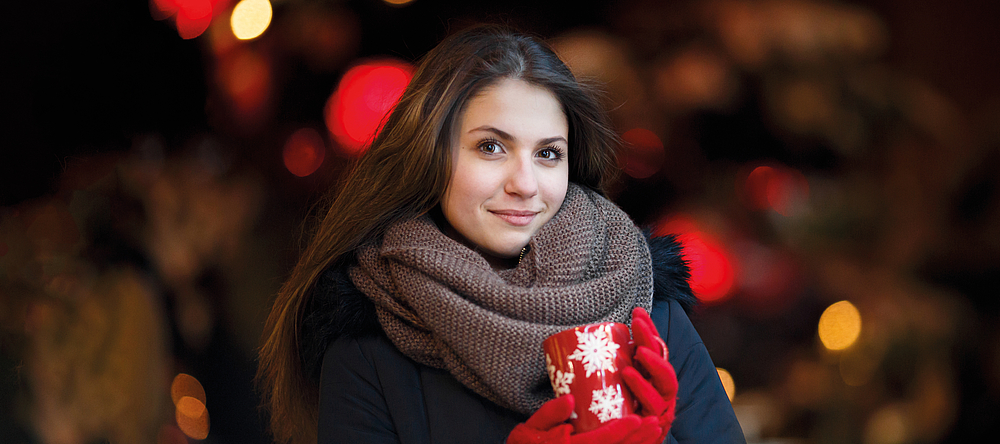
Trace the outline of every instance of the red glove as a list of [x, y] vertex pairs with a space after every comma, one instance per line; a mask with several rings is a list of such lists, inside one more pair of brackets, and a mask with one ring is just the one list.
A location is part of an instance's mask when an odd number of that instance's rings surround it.
[[593, 430], [578, 434], [572, 434], [573, 429], [572, 425], [565, 423], [571, 416], [574, 404], [572, 395], [567, 394], [546, 402], [525, 422], [517, 425], [507, 438], [507, 444], [636, 444], [647, 442], [660, 434], [660, 427], [655, 418], [641, 418], [637, 415], [629, 415], [623, 418], [612, 420]]
[[648, 313], [642, 307], [636, 307], [632, 314], [632, 332], [636, 348], [634, 360], [648, 377], [644, 377], [637, 368], [629, 367], [622, 370], [623, 379], [640, 405], [640, 413], [645, 417], [655, 417], [661, 430], [660, 435], [642, 443], [647, 444], [662, 443], [666, 438], [675, 416], [676, 400], [678, 385], [676, 374], [668, 359], [667, 347], [659, 335]]

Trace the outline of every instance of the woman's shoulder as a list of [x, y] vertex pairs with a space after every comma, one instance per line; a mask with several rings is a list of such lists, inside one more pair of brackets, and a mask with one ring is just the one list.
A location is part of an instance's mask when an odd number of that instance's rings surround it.
[[692, 291], [689, 281], [691, 275], [688, 263], [683, 256], [682, 246], [675, 235], [654, 237], [647, 230], [645, 233], [651, 256], [654, 281], [654, 300], [665, 301], [675, 300], [688, 314], [697, 304], [697, 300]]
[[378, 323], [374, 305], [353, 283], [348, 275], [349, 264], [341, 264], [326, 270], [315, 283], [300, 329], [302, 361], [307, 374], [318, 376], [323, 355], [327, 347], [333, 340], [343, 336], [352, 337], [365, 337], [378, 335], [381, 329]]

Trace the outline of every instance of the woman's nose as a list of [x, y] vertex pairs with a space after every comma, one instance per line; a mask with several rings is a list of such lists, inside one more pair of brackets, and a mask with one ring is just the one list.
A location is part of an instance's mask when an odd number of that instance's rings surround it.
[[510, 194], [514, 194], [524, 197], [532, 197], [538, 193], [538, 184], [534, 164], [530, 158], [524, 158], [519, 156], [508, 163], [509, 169], [505, 185], [505, 191]]

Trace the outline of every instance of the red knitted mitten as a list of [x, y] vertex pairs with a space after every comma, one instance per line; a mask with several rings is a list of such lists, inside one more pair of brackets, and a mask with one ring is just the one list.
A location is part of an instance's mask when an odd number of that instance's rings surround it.
[[508, 436], [506, 444], [561, 444], [570, 442], [570, 435], [573, 429], [571, 425], [565, 423], [569, 418], [572, 412], [574, 403], [572, 395], [565, 395], [546, 402], [525, 422], [517, 425]]
[[648, 377], [635, 368], [629, 367], [622, 370], [622, 376], [631, 391], [640, 404], [640, 413], [645, 417], [656, 417], [661, 433], [643, 444], [662, 443], [666, 438], [675, 416], [676, 400], [678, 385], [676, 374], [668, 359], [668, 351], [647, 312], [642, 308], [635, 308], [632, 313], [633, 317], [632, 330], [636, 348], [634, 360]]
[[573, 427], [566, 423], [573, 411], [573, 395], [563, 395], [547, 402], [524, 423], [518, 424], [507, 437], [507, 444], [638, 444], [646, 442], [651, 437], [658, 436], [660, 431], [659, 423], [634, 415], [629, 415], [624, 418], [612, 420], [593, 430], [578, 434], [572, 434]]

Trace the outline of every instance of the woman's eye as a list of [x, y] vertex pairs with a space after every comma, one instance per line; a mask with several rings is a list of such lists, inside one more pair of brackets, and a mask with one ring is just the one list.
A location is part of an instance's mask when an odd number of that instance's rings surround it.
[[547, 148], [538, 152], [538, 156], [544, 159], [550, 159], [552, 160], [561, 158], [561, 152], [556, 149], [552, 148]]
[[479, 149], [483, 152], [488, 154], [492, 154], [499, 153], [501, 149], [500, 145], [494, 141], [484, 141], [479, 144]]

